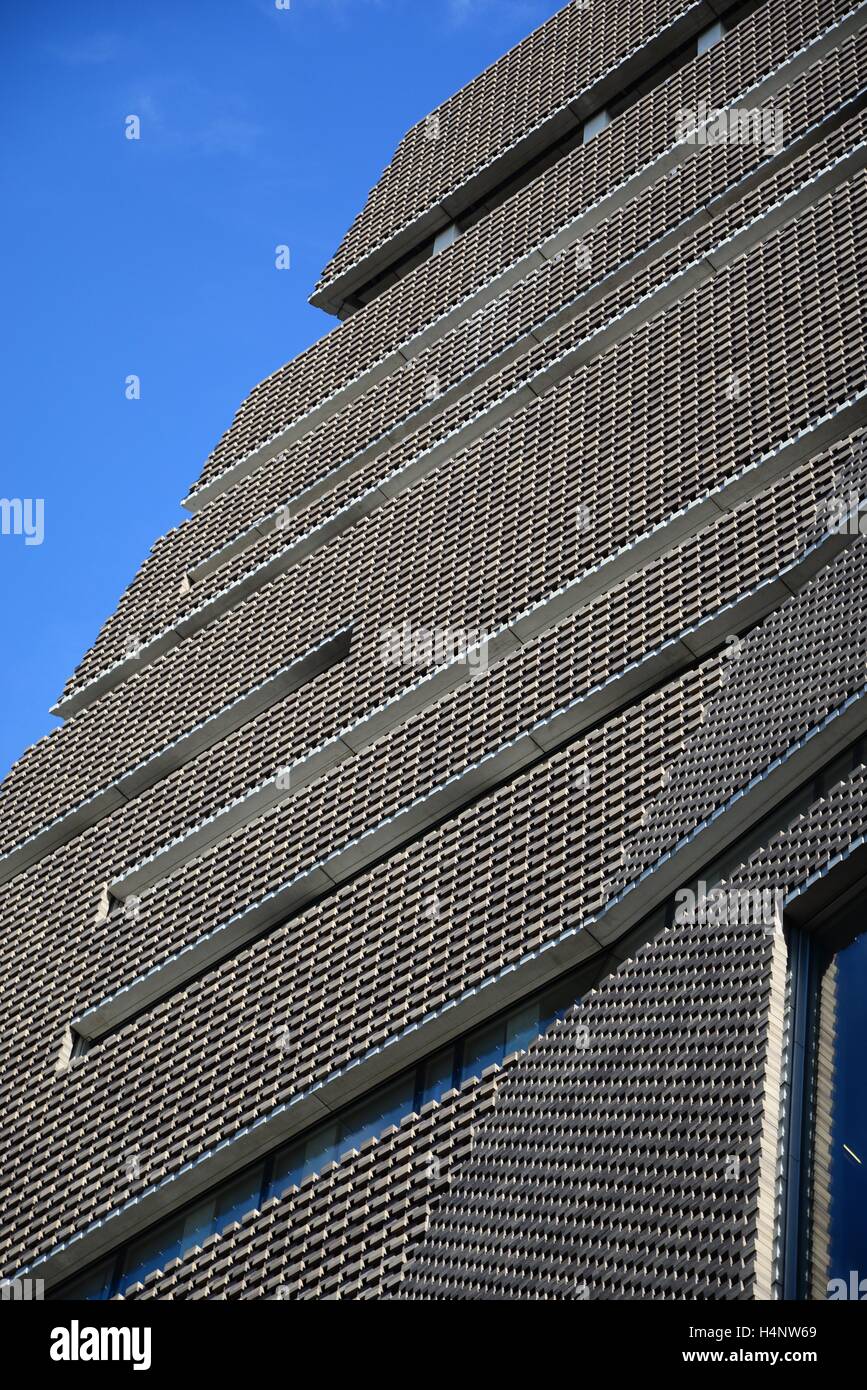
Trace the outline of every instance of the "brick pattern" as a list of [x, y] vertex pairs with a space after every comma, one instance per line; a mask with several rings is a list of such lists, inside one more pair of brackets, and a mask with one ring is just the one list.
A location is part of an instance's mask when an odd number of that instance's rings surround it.
[[[470, 1081], [460, 1095], [467, 1112], [480, 1093], [485, 1107], [462, 1130], [453, 1096], [304, 1184], [126, 1294], [134, 1298], [287, 1298], [745, 1298], [756, 1293], [757, 1211], [773, 945], [766, 934], [748, 925], [724, 929], [671, 927], [604, 980], [561, 1024], [481, 1082]], [[792, 894], [867, 828], [867, 769], [840, 782], [730, 878], [744, 888], [783, 887]], [[431, 1186], [430, 1153], [440, 1158], [442, 1181]]]
[[592, 83], [692, 7], [690, 0], [652, 0], [648, 3], [604, 8], [569, 4], [436, 110], [438, 136], [431, 139], [431, 121], [421, 120], [406, 134], [318, 283], [324, 285], [456, 189], [554, 113], [562, 109]]
[[787, 0], [770, 0], [707, 53], [686, 66], [636, 103], [587, 146], [580, 146], [467, 231], [452, 247], [421, 265], [338, 328], [254, 388], [203, 469], [199, 482], [210, 481], [228, 466], [341, 388], [400, 344], [456, 306], [541, 241], [597, 201], [600, 196], [673, 142], [677, 111], [703, 100], [721, 106], [777, 67], [781, 61], [853, 8], [850, 0], [808, 0], [794, 8]]
[[867, 680], [867, 633], [856, 620], [841, 641], [841, 620], [859, 611], [867, 595], [867, 549], [861, 540], [820, 572], [803, 593], [787, 602], [742, 643], [730, 666], [729, 677], [715, 701], [703, 733], [671, 768], [670, 786], [650, 809], [624, 870], [624, 882], [648, 867], [722, 806], [756, 774], [843, 704], [849, 696], [864, 688]]
[[[173, 624], [330, 519], [441, 441], [576, 341], [582, 341], [633, 302], [819, 171], [864, 137], [866, 116], [860, 113], [776, 174], [681, 238], [677, 245], [577, 317], [568, 331], [555, 334], [544, 349], [535, 345], [480, 386], [473, 386], [473, 371], [502, 353], [607, 275], [627, 264], [633, 249], [651, 242], [728, 186], [760, 161], [756, 146], [707, 146], [671, 178], [662, 178], [566, 253], [530, 272], [518, 285], [235, 486], [158, 544], [102, 632], [96, 647], [104, 666], [121, 659], [130, 640]], [[861, 34], [814, 68], [773, 103], [785, 111], [787, 132], [793, 137], [815, 122], [818, 110], [828, 110], [864, 86], [867, 35]], [[182, 583], [185, 575], [243, 533], [291, 502], [291, 516], [276, 534], [256, 540], [185, 593]], [[304, 490], [324, 485], [335, 464], [373, 447], [374, 455], [307, 503]], [[429, 395], [453, 390], [461, 395], [411, 428], [413, 415], [430, 408]], [[92, 660], [71, 681], [68, 692], [100, 669]], [[387, 432], [399, 426], [411, 432], [391, 443]]]
[[[359, 609], [389, 612], [394, 600], [378, 597], [401, 589], [411, 547], [420, 535], [430, 538], [424, 555], [411, 560], [421, 604], [430, 573], [449, 563], [451, 593], [435, 579], [441, 622], [476, 626], [497, 621], [495, 600], [483, 576], [458, 598], [469, 560], [462, 529], [472, 524], [474, 552], [495, 560], [501, 588], [529, 566], [509, 511], [521, 510], [525, 530], [542, 538], [527, 587], [519, 585], [512, 601], [520, 607], [617, 549], [864, 386], [864, 354], [857, 327], [864, 317], [863, 235], [866, 183], [862, 172], [737, 261], [478, 440], [447, 459], [429, 476], [215, 622], [127, 683], [138, 702], [142, 685], [164, 679], [185, 662], [201, 674], [213, 663], [223, 672], [230, 647], [251, 622], [261, 633], [263, 607], [279, 603], [285, 628], [273, 646], [272, 668], [323, 637], [323, 596], [340, 594], [340, 624]], [[644, 419], [625, 417], [613, 403], [633, 396], [639, 385], [653, 393]], [[577, 536], [558, 519], [575, 515], [582, 504], [592, 509], [595, 526]], [[803, 371], [779, 389], [793, 343], [803, 350]], [[696, 343], [710, 331], [718, 348], [702, 367]], [[107, 653], [97, 643], [87, 663], [90, 677], [105, 668]], [[747, 378], [739, 400], [725, 395], [730, 373]], [[464, 553], [446, 561], [449, 549]]]
[[[0, 1150], [18, 1155], [0, 1228], [4, 1261], [17, 1264], [99, 1218], [132, 1195], [123, 1160], [133, 1148], [141, 1155], [140, 1189], [158, 1182], [292, 1096], [356, 1059], [553, 936], [572, 918], [594, 908], [641, 816], [649, 785], [659, 787], [663, 765], [699, 723], [702, 708], [719, 682], [719, 660], [714, 659], [421, 837], [417, 842], [248, 946], [96, 1046], [62, 1078], [52, 1072], [65, 1024], [88, 1004], [202, 930], [228, 906], [228, 899], [187, 883], [178, 915], [164, 919], [166, 890], [150, 895], [134, 919], [118, 914], [99, 931], [71, 901], [50, 900], [51, 880], [44, 866], [14, 969], [27, 971], [34, 990], [28, 1035], [8, 1043], [17, 1066], [4, 1069]], [[228, 868], [226, 890], [252, 894], [270, 860], [263, 836], [253, 830], [252, 855], [242, 872], [225, 853], [213, 862]], [[438, 919], [422, 918], [421, 905], [434, 891], [443, 905]], [[57, 918], [76, 922], [75, 936], [58, 939]], [[274, 1042], [286, 1027], [296, 1042], [288, 1052]], [[326, 817], [321, 834], [341, 831]]]
[[476, 1125], [494, 1104], [499, 1077], [514, 1064], [514, 1059], [502, 1069], [493, 1069], [402, 1124], [296, 1189], [204, 1243], [202, 1248], [124, 1292], [127, 1299], [261, 1298], [295, 1300], [392, 1298], [401, 1288], [409, 1256], [457, 1171], [470, 1154]]
[[692, 928], [672, 929], [625, 966], [528, 1053], [503, 1081], [498, 1106], [478, 1133], [470, 1161], [462, 1166], [410, 1265], [402, 1291], [408, 1297], [491, 1297], [547, 1299], [740, 1298], [752, 1296], [771, 943], [759, 927], [742, 927], [702, 940]]
[[[513, 1066], [500, 1085], [496, 1104], [479, 1127], [469, 1160], [461, 1165], [410, 1260], [399, 1294], [412, 1298], [631, 1298], [741, 1299], [755, 1296], [760, 1172], [773, 940], [760, 926], [738, 925], [715, 929], [672, 925], [609, 979]], [[837, 786], [733, 875], [728, 886], [793, 892], [867, 828], [867, 772], [863, 768]]]
[[[776, 579], [823, 531], [829, 496], [865, 485], [861, 431], [803, 452], [781, 476], [757, 470], [756, 494], [621, 577], [615, 586], [401, 723], [143, 891], [139, 902], [99, 911], [106, 885], [420, 681], [419, 670], [382, 664], [384, 627], [498, 628], [600, 567], [865, 391], [863, 240], [867, 174], [846, 169], [787, 225], [765, 227], [760, 242], [482, 434], [444, 453], [436, 468], [293, 565], [259, 583], [255, 569], [399, 470], [740, 227], [864, 140], [864, 116], [856, 109], [771, 169], [750, 148], [709, 148], [614, 211], [592, 236], [589, 278], [574, 251], [535, 265], [363, 392], [160, 543], [66, 688], [77, 691], [204, 600], [251, 581], [219, 614], [88, 705], [19, 761], [0, 791], [4, 851], [94, 795], [351, 623], [349, 656], [134, 795], [0, 886], [0, 1005], [11, 1024], [0, 1041], [0, 1270], [11, 1273], [164, 1184], [306, 1090], [385, 1054], [403, 1032], [483, 987], [578, 928], [584, 943], [612, 893], [863, 686], [867, 561], [859, 540], [745, 638], [742, 660], [705, 653], [527, 765], [412, 831], [341, 884], [242, 943], [227, 931], [224, 956], [104, 1037], [65, 1071], [55, 1067], [71, 1021], [276, 894], [296, 876], [405, 814], [599, 683], [620, 678], [686, 629]], [[767, 1161], [766, 1074], [769, 963], [764, 941], [735, 931], [707, 941], [668, 936], [644, 948], [530, 1051], [399, 1126], [147, 1282], [141, 1297], [309, 1297], [474, 1296], [506, 1288], [534, 1296], [625, 1296], [639, 1288], [668, 1296], [750, 1297], [758, 1287], [756, 1185]], [[702, 97], [725, 102], [850, 8], [843, 0], [768, 1], [710, 52], [665, 80], [586, 147], [572, 152], [250, 395], [201, 476], [208, 482], [474, 293], [671, 144], [673, 113]], [[571, 13], [448, 109], [482, 112], [481, 160], [557, 105], [558, 82], [587, 81], [582, 64], [616, 61], [628, 32], [647, 34], [676, 6], [591, 6], [595, 49], [570, 48]], [[751, 866], [796, 886], [861, 833], [867, 787], [858, 772]], [[849, 40], [780, 95], [794, 138], [864, 87], [864, 39]], [[284, 532], [258, 540], [180, 597], [180, 577], [269, 511], [315, 486]], [[351, 257], [417, 214], [421, 177], [409, 139], [397, 198], [358, 224]], [[421, 408], [430, 372], [455, 393], [398, 441], [388, 435]], [[714, 1165], [725, 1133], [743, 1160], [743, 1183], [733, 1195]], [[490, 91], [525, 61], [534, 74], [495, 117]], [[567, 308], [573, 320], [531, 345], [520, 337]], [[328, 475], [363, 449], [371, 452], [337, 482]], [[434, 1149], [446, 1171], [432, 1186], [425, 1160]], [[672, 228], [672, 238], [638, 264], [629, 261]]]
[[[544, 637], [530, 643], [491, 674], [502, 699], [500, 718], [489, 729], [489, 737], [504, 740], [566, 703], [580, 690], [592, 688], [700, 619], [773, 575], [798, 557], [828, 499], [840, 492], [834, 478], [864, 437], [861, 431], [813, 460], [622, 583]], [[136, 799], [128, 811], [114, 812], [107, 834], [118, 872], [253, 789], [280, 766], [299, 760], [333, 734], [389, 698], [418, 672], [398, 671], [383, 665], [376, 630], [363, 628], [347, 661], [290, 695]], [[6, 780], [0, 797], [7, 849], [95, 789], [94, 760], [100, 756], [100, 785], [105, 787], [153, 750], [146, 728], [125, 719], [120, 698], [107, 706], [117, 710], [110, 748], [105, 747], [107, 708], [85, 712], [47, 740], [43, 740]], [[847, 486], [863, 486], [862, 470]]]
[[[384, 997], [370, 987], [371, 920], [383, 924], [396, 895], [384, 892], [378, 911], [362, 913], [362, 941], [353, 941], [344, 924], [332, 936], [304, 919], [292, 945], [297, 919], [226, 962], [217, 973], [242, 971], [222, 997], [260, 1054], [253, 1065], [242, 1065], [237, 1038], [232, 1052], [244, 1075], [266, 1086], [285, 1064], [282, 1053], [261, 1059], [261, 1046], [284, 1026], [299, 1039], [289, 1084], [299, 1090], [430, 1011], [603, 908], [621, 863], [632, 863], [631, 845], [642, 842], [647, 807], [666, 800], [710, 745], [743, 779], [764, 769], [771, 754], [758, 739], [743, 763], [744, 717], [734, 727], [728, 716], [736, 677], [721, 682], [722, 658], [714, 658], [468, 808], [406, 852], [325, 901], [314, 913], [338, 913], [345, 894], [368, 888], [377, 872], [405, 872], [421, 863], [428, 888], [447, 904], [443, 919], [429, 923], [425, 949], [408, 929], [405, 908], [376, 951]], [[218, 1094], [203, 1084], [202, 1066], [193, 1064], [196, 1047], [225, 1048], [227, 1030], [194, 1016], [197, 982], [153, 1010], [163, 1064], [170, 1029], [166, 1015], [180, 1003], [188, 1072], [195, 1085], [183, 1131], [161, 1122], [161, 1104], [148, 1095], [129, 1043], [147, 1035], [142, 1017], [101, 1046], [72, 1076], [64, 1098], [78, 1118], [77, 1085], [93, 1087], [88, 1133], [78, 1139], [63, 1126], [52, 1096], [53, 1141], [62, 1144], [63, 1183], [53, 1230], [103, 1214], [106, 1184], [118, 1180], [131, 1141], [148, 1152], [141, 1182], [146, 1186], [220, 1140]], [[133, 921], [118, 917], [88, 936], [88, 959], [77, 964], [80, 1004], [96, 974], [101, 990], [123, 981], [123, 969], [143, 969], [160, 953], [176, 949], [234, 905], [268, 889], [267, 875], [281, 872], [281, 856], [304, 853], [302, 815], [290, 827], [280, 813], [247, 830], [234, 840], [250, 842], [246, 862], [235, 852], [208, 857], [148, 896]], [[859, 542], [746, 639], [738, 668], [761, 672], [764, 707], [778, 711], [786, 747], [797, 741], [833, 700], [840, 704], [863, 683], [863, 654], [843, 652], [829, 660], [826, 635], [815, 626], [843, 613], [854, 631], [863, 628], [865, 549]], [[386, 789], [398, 785], [406, 751], [390, 765], [376, 750], [369, 774], [359, 779], [378, 816], [388, 808]], [[286, 943], [288, 960], [304, 960], [313, 974], [305, 985], [285, 967], [263, 971], [252, 988], [242, 981], [247, 960]], [[424, 741], [429, 758], [485, 722], [477, 712]], [[95, 1079], [99, 1062], [109, 1066], [118, 1120], [110, 1127], [101, 1122], [95, 1102], [107, 1089]], [[328, 777], [311, 789], [310, 802], [344, 807], [352, 801]], [[276, 983], [293, 1003], [268, 1013], [265, 1035], [254, 1024]], [[118, 1094], [118, 1059], [131, 1063], [136, 1090], [123, 1101]], [[32, 1083], [26, 1116], [12, 1103], [7, 1110], [45, 1143], [43, 1128], [34, 1123]], [[340, 819], [332, 814], [320, 821], [329, 845], [340, 842]], [[238, 1099], [224, 1071], [218, 1082], [238, 1123]], [[487, 851], [492, 873], [507, 873], [521, 890], [496, 887], [485, 868]], [[763, 702], [745, 699], [746, 684], [738, 684], [740, 706], [755, 720]], [[438, 843], [453, 846], [449, 870], [443, 875]], [[316, 977], [335, 993], [330, 1006], [313, 983]], [[792, 687], [792, 659], [798, 658], [803, 685]], [[163, 1101], [177, 1114], [178, 1081]], [[32, 1191], [33, 1169], [25, 1163], [21, 1183]], [[15, 1207], [18, 1230], [27, 1205], [24, 1194]], [[357, 833], [364, 821], [357, 811], [350, 826]], [[316, 1033], [303, 1025], [316, 1011]], [[246, 1082], [246, 1105], [251, 1103], [255, 1087]], [[245, 1012], [244, 1000], [256, 1001], [252, 1017]], [[422, 886], [411, 897], [417, 915]], [[577, 786], [590, 788], [576, 805]], [[518, 850], [520, 826], [528, 839]]]

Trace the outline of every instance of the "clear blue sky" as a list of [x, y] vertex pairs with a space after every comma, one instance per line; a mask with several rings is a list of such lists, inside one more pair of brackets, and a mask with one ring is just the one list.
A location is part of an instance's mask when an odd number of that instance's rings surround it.
[[[0, 0], [2, 158], [3, 428], [0, 498], [44, 499], [44, 541], [28, 547], [22, 536], [0, 534], [0, 582], [3, 597], [0, 776], [29, 745], [58, 723], [47, 711], [155, 540], [183, 518], [179, 503], [249, 387], [328, 330], [333, 320], [306, 304], [309, 291], [406, 129], [556, 10], [563, 0], [293, 0], [287, 12], [268, 0], [38, 0]], [[292, 248], [292, 270], [275, 270], [274, 247], [283, 242]], [[129, 373], [141, 377], [141, 400], [127, 401], [123, 385]], [[141, 140], [124, 138], [127, 115], [141, 117]]]

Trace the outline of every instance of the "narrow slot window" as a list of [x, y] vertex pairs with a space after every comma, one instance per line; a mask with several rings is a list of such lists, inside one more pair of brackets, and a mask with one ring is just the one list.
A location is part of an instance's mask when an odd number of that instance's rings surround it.
[[586, 144], [610, 125], [611, 118], [607, 109], [603, 108], [588, 120], [584, 125], [582, 133], [582, 143]]
[[267, 1193], [268, 1198], [279, 1197], [293, 1186], [297, 1186], [308, 1176], [320, 1170], [327, 1162], [336, 1161], [337, 1135], [337, 1124], [329, 1124], [323, 1129], [316, 1131], [305, 1140], [292, 1144], [279, 1151], [275, 1157], [273, 1171]]
[[712, 47], [724, 37], [726, 30], [723, 20], [717, 20], [698, 35], [697, 44], [697, 56], [701, 55]]
[[842, 905], [791, 926], [788, 934], [791, 1029], [782, 1197], [782, 1235], [779, 1282], [784, 1300], [862, 1301], [867, 1288], [863, 1273], [867, 1265], [867, 1208], [864, 1201], [867, 1164], [867, 1102], [861, 1082], [867, 1034], [867, 935], [863, 930], [867, 887], [863, 878], [856, 885], [854, 895], [843, 894]]
[[132, 1284], [143, 1281], [155, 1270], [163, 1268], [172, 1259], [181, 1258], [197, 1246], [201, 1246], [208, 1237], [221, 1231], [257, 1206], [262, 1184], [263, 1168], [262, 1164], [226, 1184], [204, 1199], [161, 1225], [130, 1245], [122, 1264], [118, 1290], [122, 1292]]
[[382, 1134], [428, 1102], [436, 1099], [512, 1051], [523, 1050], [578, 998], [574, 972], [562, 981], [447, 1047], [419, 1062], [415, 1068], [376, 1090], [334, 1120], [275, 1150], [270, 1156], [181, 1209], [139, 1237], [116, 1250], [112, 1256], [49, 1295], [52, 1299], [109, 1299], [191, 1251], [268, 1200], [278, 1198], [349, 1151]]
[[468, 1037], [465, 1044], [461, 1076], [462, 1083], [473, 1076], [480, 1078], [487, 1067], [501, 1063], [505, 1054], [505, 1045], [506, 1031], [505, 1020], [501, 1019], [482, 1027]]
[[403, 1118], [412, 1111], [415, 1091], [414, 1074], [409, 1074], [396, 1083], [376, 1094], [350, 1112], [339, 1125], [337, 1143], [338, 1156], [349, 1149], [360, 1148], [367, 1140], [380, 1134], [389, 1127], [398, 1125]]
[[436, 236], [433, 244], [432, 255], [436, 255], [455, 243], [460, 235], [460, 231], [456, 223], [451, 223], [439, 232]]
[[452, 1046], [438, 1054], [425, 1064], [419, 1096], [419, 1108], [433, 1101], [439, 1100], [442, 1095], [452, 1088], [454, 1080], [455, 1051]]
[[103, 1301], [111, 1298], [117, 1255], [113, 1255], [64, 1286], [63, 1298], [73, 1301]]

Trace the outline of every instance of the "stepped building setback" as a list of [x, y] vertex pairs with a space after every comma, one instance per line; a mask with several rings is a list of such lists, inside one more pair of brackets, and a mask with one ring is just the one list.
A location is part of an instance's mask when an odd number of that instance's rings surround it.
[[852, 1297], [851, 1270], [867, 1278], [867, 1018], [867, 520], [867, 4], [841, 0], [576, 0], [408, 131], [316, 285], [311, 301], [338, 319], [325, 337], [251, 390], [183, 500], [189, 516], [157, 542], [56, 702], [62, 725], [27, 751], [0, 786], [0, 976], [3, 992], [0, 1278], [43, 1280], [46, 1299], [819, 1299]]

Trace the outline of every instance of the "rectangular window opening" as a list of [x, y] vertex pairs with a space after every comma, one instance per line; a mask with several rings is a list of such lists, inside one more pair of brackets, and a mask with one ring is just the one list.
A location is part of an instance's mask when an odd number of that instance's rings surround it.
[[789, 1036], [784, 1093], [786, 1119], [780, 1195], [781, 1235], [777, 1279], [780, 1295], [787, 1301], [864, 1301], [867, 1291], [867, 1097], [862, 1080], [864, 1055], [867, 1050], [867, 855], [860, 850], [828, 877], [841, 886], [837, 899], [809, 910], [810, 894], [796, 921], [787, 921]]
[[47, 1296], [52, 1299], [104, 1300], [114, 1297], [174, 1260], [187, 1254], [269, 1200], [280, 1197], [312, 1175], [383, 1134], [429, 1102], [436, 1101], [512, 1051], [524, 1050], [572, 1005], [580, 1001], [579, 986], [587, 979], [583, 967], [580, 976], [575, 970], [533, 998], [510, 1009], [456, 1043], [433, 1054], [318, 1127], [276, 1148], [271, 1154], [179, 1210]]
[[585, 122], [582, 133], [582, 143], [586, 144], [610, 125], [611, 117], [607, 108], [603, 108]]
[[701, 55], [722, 40], [726, 32], [726, 26], [722, 20], [717, 20], [698, 35], [697, 44], [697, 56]]
[[437, 234], [434, 240], [432, 250], [432, 255], [436, 255], [443, 251], [455, 243], [461, 233], [456, 222], [452, 222]]
[[[266, 1157], [194, 1201], [47, 1295], [53, 1299], [103, 1299], [115, 1296], [263, 1204], [285, 1192], [420, 1109], [532, 1043], [580, 1000], [588, 985], [587, 963], [490, 1019], [445, 1048], [441, 1048], [316, 1129], [279, 1146]], [[863, 925], [867, 900], [867, 874], [847, 895], [845, 931], [826, 932], [820, 945], [845, 955], [849, 945], [855, 948], [845, 961], [852, 983], [847, 1002], [853, 1022], [839, 1074], [860, 1067], [867, 1035], [867, 931], [852, 940], [852, 921]], [[802, 814], [807, 798], [812, 804], [864, 763], [865, 744], [861, 737], [801, 786], [767, 819], [747, 831], [729, 852], [743, 862], [774, 834]], [[867, 1276], [867, 1219], [855, 1221], [845, 1183], [850, 1167], [862, 1185], [867, 1168], [867, 1105], [842, 1119], [835, 1154], [842, 1177], [835, 1180], [842, 1193], [843, 1229], [854, 1234]], [[631, 935], [638, 945], [673, 920], [676, 894], [641, 922]], [[802, 1211], [800, 1178], [788, 1186], [797, 1211]], [[835, 1000], [834, 1026], [840, 1035], [842, 1005]], [[812, 982], [805, 997], [817, 1000], [817, 986]], [[806, 982], [825, 977], [826, 965], [821, 976], [801, 974]], [[811, 1089], [802, 1083], [796, 1093], [802, 1098]], [[711, 878], [715, 865], [708, 865], [701, 877]], [[852, 1258], [852, 1239], [841, 1259]], [[800, 1173], [806, 1168], [800, 1156], [795, 1164]], [[795, 1129], [801, 1134], [808, 1128], [807, 1121]], [[612, 971], [608, 962], [600, 978]], [[90, 1040], [79, 1039], [86, 1052]], [[795, 930], [792, 940], [804, 934]]]

